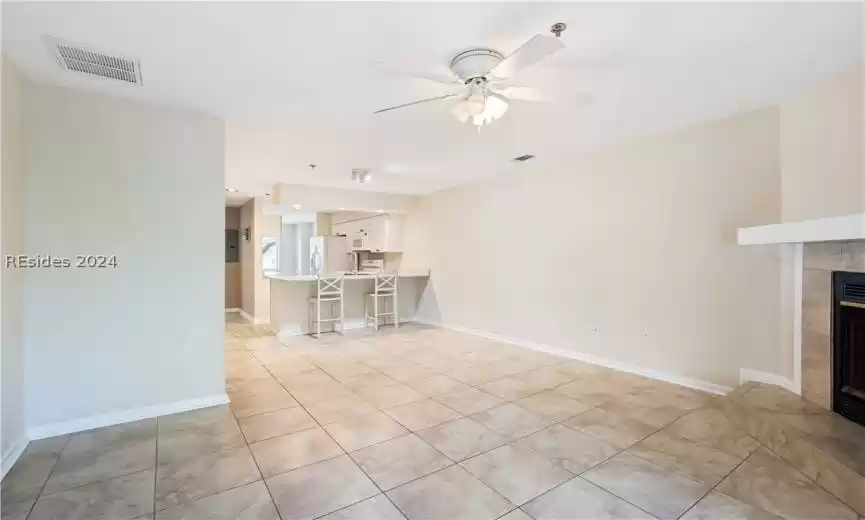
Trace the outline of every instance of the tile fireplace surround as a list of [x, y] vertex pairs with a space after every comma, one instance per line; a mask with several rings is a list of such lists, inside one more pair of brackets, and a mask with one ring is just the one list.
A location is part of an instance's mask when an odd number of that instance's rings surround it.
[[833, 271], [865, 272], [865, 241], [837, 242], [807, 243], [804, 246], [802, 289], [802, 387], [803, 395], [809, 400], [831, 410], [831, 361], [832, 343], [831, 332], [832, 284], [831, 280]]

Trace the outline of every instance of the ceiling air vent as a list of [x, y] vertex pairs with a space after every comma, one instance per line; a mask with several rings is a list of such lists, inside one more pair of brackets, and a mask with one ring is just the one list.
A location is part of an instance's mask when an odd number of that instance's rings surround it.
[[96, 52], [74, 45], [54, 39], [49, 39], [61, 66], [65, 69], [139, 85], [142, 85], [140, 66], [138, 60]]
[[535, 156], [530, 154], [526, 154], [514, 158], [513, 161], [520, 162], [524, 162], [532, 159], [536, 157]]

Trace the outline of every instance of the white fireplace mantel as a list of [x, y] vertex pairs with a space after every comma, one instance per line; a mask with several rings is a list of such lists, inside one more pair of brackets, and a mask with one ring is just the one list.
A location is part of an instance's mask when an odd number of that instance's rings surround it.
[[865, 240], [865, 213], [844, 216], [802, 221], [749, 227], [738, 229], [738, 245], [746, 245], [798, 243], [837, 241], [858, 240]]

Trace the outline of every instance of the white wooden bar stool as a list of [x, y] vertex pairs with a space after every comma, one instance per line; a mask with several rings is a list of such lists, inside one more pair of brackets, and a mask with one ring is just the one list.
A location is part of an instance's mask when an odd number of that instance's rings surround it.
[[[339, 322], [339, 333], [344, 334], [344, 280], [343, 276], [326, 277], [316, 276], [316, 295], [309, 298], [308, 316], [309, 320], [309, 333], [317, 338], [321, 337], [321, 323], [332, 323], [332, 332], [337, 332], [337, 322]], [[323, 317], [322, 312], [323, 305], [329, 307], [329, 314]], [[336, 312], [337, 306], [339, 310], [338, 316]]]
[[386, 323], [390, 317], [395, 328], [399, 328], [398, 281], [398, 275], [376, 274], [374, 282], [374, 291], [366, 294], [364, 302], [364, 313], [365, 317], [364, 322], [365, 327], [372, 323], [376, 332], [379, 328], [381, 320]]

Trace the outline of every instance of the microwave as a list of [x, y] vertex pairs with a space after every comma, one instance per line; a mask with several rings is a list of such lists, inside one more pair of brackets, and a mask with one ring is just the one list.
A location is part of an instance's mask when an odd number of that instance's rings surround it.
[[367, 232], [361, 232], [353, 235], [350, 239], [350, 249], [353, 251], [370, 251], [369, 242], [369, 238]]

